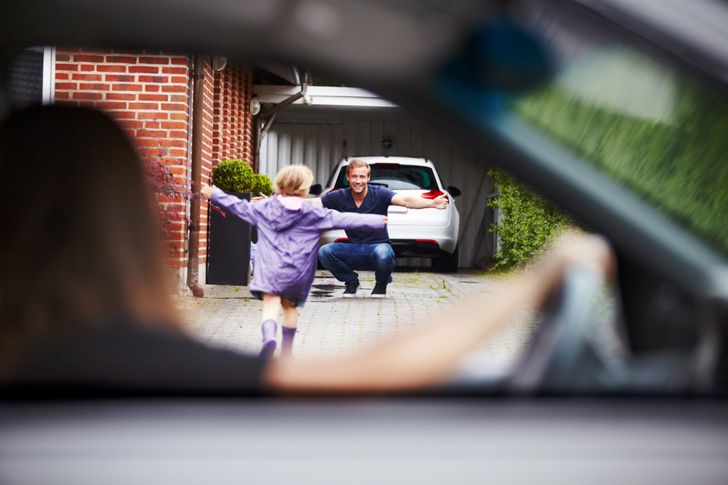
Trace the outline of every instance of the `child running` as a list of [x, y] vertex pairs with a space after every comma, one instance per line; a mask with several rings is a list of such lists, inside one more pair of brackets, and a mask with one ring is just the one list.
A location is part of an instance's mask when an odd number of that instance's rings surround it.
[[203, 184], [201, 191], [202, 195], [258, 229], [255, 273], [249, 287], [252, 294], [263, 302], [261, 325], [263, 340], [262, 355], [271, 356], [276, 348], [277, 319], [282, 306], [283, 315], [281, 355], [290, 357], [298, 322], [298, 308], [305, 303], [315, 275], [320, 233], [332, 229], [382, 229], [387, 222], [387, 218], [381, 215], [350, 213], [343, 213], [305, 202], [313, 177], [311, 170], [303, 165], [291, 165], [279, 170], [274, 183], [275, 196], [253, 203], [228, 194], [217, 188]]

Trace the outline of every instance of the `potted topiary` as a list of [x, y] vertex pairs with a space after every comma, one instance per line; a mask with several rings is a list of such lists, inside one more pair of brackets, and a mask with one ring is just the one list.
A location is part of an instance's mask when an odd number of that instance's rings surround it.
[[251, 191], [254, 196], [263, 195], [268, 196], [272, 194], [273, 189], [273, 185], [271, 180], [269, 176], [265, 174], [254, 174], [253, 187]]
[[[209, 235], [206, 280], [207, 284], [237, 285], [248, 286], [251, 233], [250, 224], [220, 208], [210, 205], [208, 233]], [[257, 184], [256, 176], [249, 164], [243, 160], [231, 159], [222, 161], [212, 171], [212, 183], [220, 189], [241, 199], [250, 200], [251, 193]]]

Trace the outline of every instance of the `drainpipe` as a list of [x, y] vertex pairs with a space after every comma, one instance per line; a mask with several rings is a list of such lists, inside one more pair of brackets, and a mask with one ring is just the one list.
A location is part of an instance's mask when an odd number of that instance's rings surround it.
[[306, 96], [307, 88], [310, 83], [310, 75], [307, 71], [302, 77], [300, 86], [301, 90], [297, 93], [274, 105], [260, 112], [256, 120], [256, 147], [255, 160], [257, 165], [259, 159], [262, 141], [266, 136], [270, 128], [274, 122], [278, 112], [284, 108], [292, 104], [298, 100]]
[[195, 297], [204, 297], [204, 289], [198, 282], [199, 272], [200, 222], [200, 210], [201, 206], [200, 199], [201, 173], [203, 108], [204, 67], [203, 56], [196, 54], [193, 57], [194, 70], [193, 77], [194, 86], [192, 100], [192, 135], [190, 171], [191, 175], [191, 191], [188, 253], [187, 284]]

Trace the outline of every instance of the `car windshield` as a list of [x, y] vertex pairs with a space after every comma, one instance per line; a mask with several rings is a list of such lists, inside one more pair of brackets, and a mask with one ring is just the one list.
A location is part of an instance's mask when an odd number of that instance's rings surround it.
[[[383, 186], [391, 190], [429, 190], [438, 189], [437, 182], [432, 171], [429, 167], [419, 166], [383, 163], [371, 164], [372, 175], [369, 184]], [[346, 176], [345, 167], [342, 167], [337, 179], [334, 189], [344, 188], [349, 186]]]
[[728, 149], [728, 98], [725, 91], [709, 86], [696, 77], [635, 49], [617, 38], [601, 34], [564, 16], [556, 17], [540, 12], [538, 16], [529, 16], [528, 21], [545, 41], [557, 58], [558, 68], [554, 81], [546, 87], [515, 99], [510, 106], [517, 118], [568, 149], [653, 205], [683, 227], [687, 227], [708, 243], [724, 253], [728, 252], [728, 227], [724, 222], [728, 207], [728, 165], [724, 162]]

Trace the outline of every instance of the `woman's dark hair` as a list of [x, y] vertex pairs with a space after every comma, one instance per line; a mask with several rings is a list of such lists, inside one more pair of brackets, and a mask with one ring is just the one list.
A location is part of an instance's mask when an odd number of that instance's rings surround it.
[[0, 355], [10, 356], [22, 347], [44, 338], [85, 326], [99, 324], [109, 317], [128, 316], [144, 322], [166, 322], [176, 326], [176, 318], [169, 294], [156, 212], [142, 163], [124, 132], [111, 119], [99, 112], [75, 107], [43, 106], [13, 114], [0, 127]]

